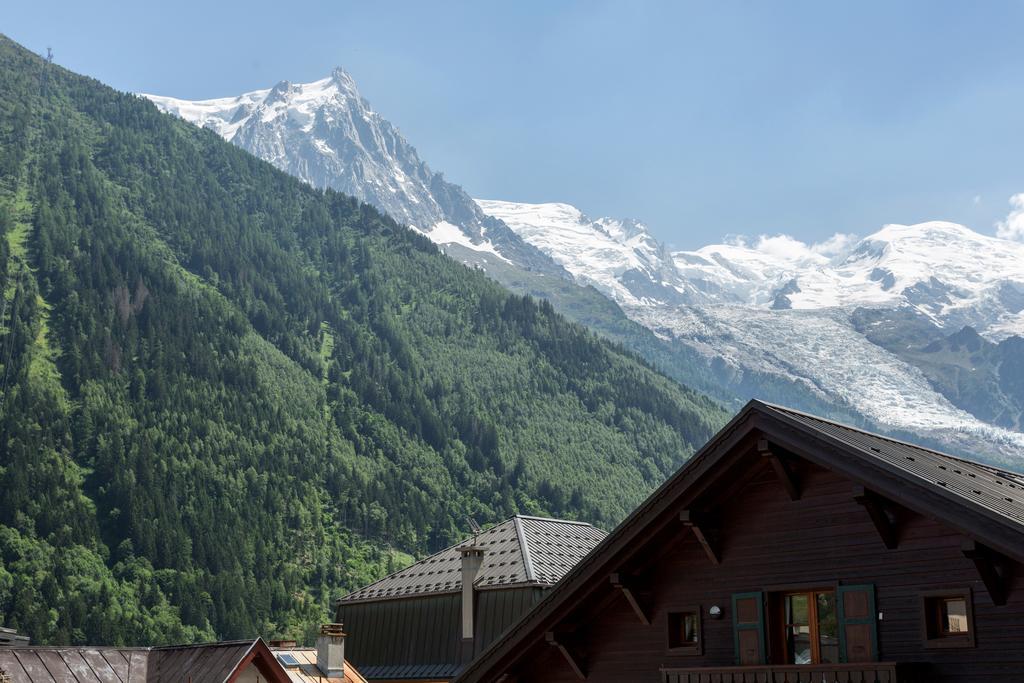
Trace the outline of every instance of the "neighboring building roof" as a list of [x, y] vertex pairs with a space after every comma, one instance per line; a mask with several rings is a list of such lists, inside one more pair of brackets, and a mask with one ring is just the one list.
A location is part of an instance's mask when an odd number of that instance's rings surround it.
[[551, 586], [561, 579], [572, 567], [605, 537], [606, 533], [588, 523], [517, 515], [458, 544], [451, 546], [408, 567], [343, 597], [340, 602], [372, 601], [428, 594], [457, 592], [461, 590], [461, 564], [460, 547], [470, 544], [485, 549], [484, 561], [474, 585], [479, 589], [515, 586]]
[[146, 674], [149, 652], [148, 648], [82, 647], [55, 647], [21, 646], [0, 649], [0, 670], [7, 674], [12, 683], [33, 683], [45, 681], [84, 681], [106, 683], [141, 683], [147, 680]]
[[474, 683], [492, 680], [502, 674], [529, 646], [556, 624], [559, 616], [598, 582], [607, 583], [609, 572], [618, 572], [617, 563], [651, 539], [650, 532], [672, 519], [715, 480], [728, 477], [737, 451], [753, 449], [751, 439], [762, 438], [811, 462], [831, 470], [915, 512], [940, 521], [1018, 562], [1024, 561], [1024, 475], [973, 462], [875, 434], [801, 412], [755, 400], [750, 402], [678, 471], [639, 506], [528, 613], [459, 674], [455, 683]]
[[146, 683], [170, 683], [174, 681], [190, 681], [190, 683], [224, 683], [230, 679], [232, 673], [244, 667], [250, 661], [256, 650], [263, 649], [267, 658], [273, 659], [265, 642], [261, 638], [254, 641], [227, 641], [210, 644], [182, 646], [158, 647], [151, 649], [147, 671]]
[[229, 641], [207, 644], [145, 648], [94, 647], [49, 647], [27, 646], [0, 649], [0, 669], [15, 683], [182, 683], [227, 683], [252, 663], [272, 683], [287, 683], [288, 679], [263, 640]]
[[[366, 679], [353, 667], [349, 661], [345, 660], [345, 676], [329, 678], [324, 676], [316, 665], [317, 655], [315, 648], [284, 647], [272, 647], [271, 649], [278, 661], [284, 669], [293, 683], [367, 683]], [[291, 655], [298, 664], [293, 665], [280, 655]]]

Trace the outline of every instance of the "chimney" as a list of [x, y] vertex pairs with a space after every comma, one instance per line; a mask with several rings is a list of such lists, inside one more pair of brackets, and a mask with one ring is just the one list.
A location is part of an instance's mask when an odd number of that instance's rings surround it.
[[288, 649], [293, 649], [297, 647], [297, 641], [289, 639], [287, 640], [271, 640], [269, 644], [271, 648]]
[[320, 633], [317, 639], [316, 648], [317, 655], [316, 662], [317, 667], [324, 676], [328, 678], [344, 676], [344, 640], [346, 635], [343, 631], [343, 625], [339, 623], [321, 624]]
[[475, 590], [474, 583], [483, 561], [484, 549], [471, 545], [460, 548], [461, 560], [462, 588], [461, 598], [462, 606], [462, 635], [464, 656], [471, 659], [473, 650], [475, 605]]

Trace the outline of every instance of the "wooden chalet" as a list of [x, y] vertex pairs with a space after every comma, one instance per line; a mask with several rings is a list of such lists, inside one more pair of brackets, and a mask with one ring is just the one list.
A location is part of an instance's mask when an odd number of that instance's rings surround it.
[[367, 679], [377, 681], [447, 681], [541, 599], [557, 581], [605, 537], [605, 533], [589, 524], [519, 515], [512, 518], [338, 600], [336, 618], [350, 630], [346, 652]]
[[752, 401], [692, 459], [652, 495], [526, 615], [461, 672], [455, 683], [608, 681], [666, 683], [804, 682], [1024, 682], [1024, 476], [960, 459], [777, 406]]

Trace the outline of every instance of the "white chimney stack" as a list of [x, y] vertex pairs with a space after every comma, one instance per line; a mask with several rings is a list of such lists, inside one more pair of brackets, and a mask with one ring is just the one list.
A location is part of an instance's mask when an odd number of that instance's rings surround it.
[[474, 637], [475, 590], [474, 585], [476, 578], [483, 561], [484, 549], [473, 546], [465, 546], [460, 548], [461, 558], [462, 588], [462, 636], [464, 643], [469, 640], [470, 644]]
[[344, 676], [344, 640], [346, 635], [343, 631], [343, 625], [339, 623], [321, 624], [320, 633], [317, 639], [316, 648], [317, 657], [316, 662], [317, 667], [324, 676], [330, 678]]

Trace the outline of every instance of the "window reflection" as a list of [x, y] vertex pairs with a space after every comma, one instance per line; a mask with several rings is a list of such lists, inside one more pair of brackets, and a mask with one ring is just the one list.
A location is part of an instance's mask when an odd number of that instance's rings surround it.
[[838, 626], [835, 593], [831, 591], [809, 592], [786, 594], [784, 600], [784, 623], [786, 644], [787, 662], [793, 664], [834, 663], [839, 661]]

